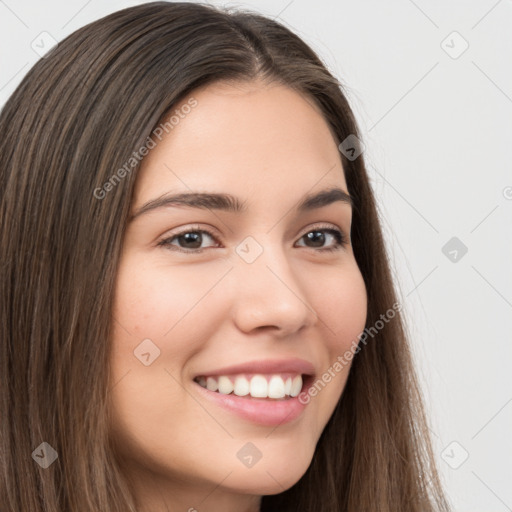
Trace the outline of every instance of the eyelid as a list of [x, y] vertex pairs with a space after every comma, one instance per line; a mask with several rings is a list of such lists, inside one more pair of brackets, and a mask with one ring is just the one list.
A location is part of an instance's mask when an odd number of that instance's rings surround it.
[[334, 224], [330, 223], [321, 223], [318, 225], [314, 225], [306, 228], [298, 238], [300, 240], [308, 233], [314, 231], [332, 231], [337, 232], [337, 236], [331, 233], [330, 234], [336, 238], [340, 237], [340, 241], [337, 240], [337, 242], [335, 246], [324, 248], [308, 248], [317, 252], [333, 252], [336, 250], [345, 248], [351, 243], [350, 234], [340, 227]]
[[[297, 238], [297, 241], [301, 240], [305, 235], [313, 231], [326, 231], [331, 230], [339, 232], [340, 243], [337, 239], [335, 246], [323, 248], [304, 247], [317, 252], [328, 252], [343, 248], [350, 243], [350, 237], [345, 230], [335, 224], [323, 222], [311, 225], [305, 228]], [[200, 232], [205, 233], [218, 243], [220, 242], [220, 235], [215, 234], [213, 229], [209, 227], [205, 228], [198, 224], [192, 224], [178, 229], [178, 231], [165, 234], [162, 238], [156, 245], [165, 247], [172, 244], [167, 242], [185, 234], [192, 232]], [[215, 248], [215, 246], [198, 249], [183, 249], [173, 245], [174, 249], [167, 249], [188, 254], [197, 254], [201, 253], [205, 250]], [[331, 233], [331, 236], [338, 237]]]
[[[166, 234], [162, 235], [161, 239], [157, 242], [156, 246], [164, 245], [168, 241], [188, 233], [193, 232], [207, 233], [210, 237], [219, 243], [221, 236], [214, 232], [213, 228], [209, 227], [204, 227], [198, 224], [185, 225], [187, 226], [180, 228], [176, 228], [176, 231], [167, 232]], [[198, 250], [191, 250], [185, 252], [193, 252]]]
[[343, 234], [345, 234], [344, 230], [342, 229], [338, 226], [334, 224], [330, 223], [325, 223], [319, 222], [321, 223], [313, 224], [313, 225], [306, 228], [301, 233], [303, 234], [299, 235], [299, 239], [300, 238], [311, 231], [317, 230], [328, 229], [334, 229], [338, 230]]

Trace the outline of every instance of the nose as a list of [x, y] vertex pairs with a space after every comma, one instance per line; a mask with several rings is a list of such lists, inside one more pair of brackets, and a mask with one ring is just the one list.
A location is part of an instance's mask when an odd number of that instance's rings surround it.
[[272, 252], [266, 247], [262, 254], [253, 262], [249, 264], [244, 261], [237, 262], [237, 267], [231, 278], [236, 282], [233, 286], [234, 320], [238, 328], [247, 333], [256, 330], [275, 330], [275, 335], [281, 337], [289, 336], [303, 328], [310, 327], [317, 322], [318, 316], [309, 303], [308, 298], [297, 272], [292, 269], [285, 256], [277, 250]]

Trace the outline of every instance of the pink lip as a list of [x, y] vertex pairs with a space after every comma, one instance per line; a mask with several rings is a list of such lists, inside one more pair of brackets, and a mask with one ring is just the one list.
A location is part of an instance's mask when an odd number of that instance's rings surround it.
[[195, 377], [200, 376], [209, 376], [228, 375], [245, 373], [274, 374], [291, 372], [299, 374], [314, 375], [315, 371], [314, 366], [309, 362], [305, 360], [297, 358], [289, 358], [291, 359], [273, 360], [268, 359], [256, 361], [247, 362], [227, 367], [211, 370], [205, 370], [204, 372], [196, 374]]
[[305, 378], [301, 392], [298, 396], [289, 398], [284, 400], [277, 400], [265, 398], [240, 397], [236, 395], [232, 394], [227, 395], [211, 391], [201, 386], [194, 381], [194, 385], [198, 392], [208, 400], [217, 405], [235, 414], [244, 419], [256, 424], [267, 426], [275, 426], [287, 423], [292, 421], [301, 415], [307, 405], [300, 402], [299, 397], [303, 393], [313, 384], [314, 378], [311, 376]]

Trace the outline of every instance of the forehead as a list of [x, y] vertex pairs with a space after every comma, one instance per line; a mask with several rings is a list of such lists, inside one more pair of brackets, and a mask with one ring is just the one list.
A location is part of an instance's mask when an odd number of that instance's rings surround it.
[[[281, 84], [256, 82], [216, 83], [197, 89], [175, 106], [169, 114], [174, 122], [159, 140], [154, 138], [156, 145], [143, 160], [136, 185], [136, 196], [141, 202], [168, 190], [207, 190], [228, 191], [241, 197], [264, 195], [269, 200], [278, 200], [283, 194], [302, 195], [317, 184], [316, 189], [337, 186], [347, 190], [339, 151], [331, 129], [312, 99]], [[194, 108], [183, 108], [193, 103]]]

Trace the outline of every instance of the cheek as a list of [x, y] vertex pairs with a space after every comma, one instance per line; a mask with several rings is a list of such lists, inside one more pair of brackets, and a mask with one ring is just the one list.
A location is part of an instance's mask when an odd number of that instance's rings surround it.
[[358, 341], [358, 335], [364, 330], [367, 314], [367, 294], [363, 278], [356, 263], [336, 272], [336, 278], [331, 277], [323, 279], [321, 289], [312, 296], [314, 301], [313, 305], [319, 317], [319, 326], [324, 332], [324, 339], [330, 350], [332, 356], [335, 351], [337, 355], [349, 348], [353, 340]]
[[[310, 303], [319, 317], [317, 325], [321, 334], [320, 338], [322, 345], [317, 352], [323, 355], [321, 372], [317, 377], [310, 395], [311, 406], [316, 407], [315, 417], [316, 421], [314, 430], [319, 437], [342, 394], [346, 384], [352, 363], [352, 354], [357, 346], [359, 336], [363, 331], [366, 323], [367, 311], [367, 295], [363, 277], [355, 263], [336, 270], [334, 274], [330, 268], [329, 275], [317, 276], [315, 291], [309, 290]], [[319, 290], [318, 283], [323, 284]]]
[[[113, 310], [113, 321], [111, 362], [112, 394], [112, 428], [124, 443], [123, 452], [129, 446], [135, 458], [143, 459], [150, 452], [164, 453], [170, 449], [165, 433], [179, 431], [183, 418], [190, 414], [183, 399], [182, 370], [186, 362], [198, 349], [200, 336], [195, 344], [194, 325], [188, 320], [194, 315], [194, 306], [204, 294], [205, 282], [194, 285], [192, 273], [183, 273], [180, 267], [163, 272], [155, 265], [149, 265], [140, 258], [126, 257], [121, 263], [117, 279]], [[143, 363], [145, 353], [149, 353], [149, 365]]]
[[[201, 272], [196, 268], [177, 265], [163, 267], [161, 263], [139, 256], [129, 255], [122, 259], [117, 278], [113, 310], [112, 356], [112, 382], [117, 382], [129, 371], [130, 380], [136, 379], [140, 389], [166, 387], [169, 400], [179, 391], [178, 382], [187, 377], [183, 373], [188, 360], [203, 348], [214, 327], [214, 322], [224, 317], [220, 302], [213, 302], [207, 293], [219, 279], [219, 272]], [[137, 356], [148, 353], [151, 363], [146, 367]]]
[[190, 346], [185, 339], [181, 339], [173, 333], [178, 330], [180, 320], [186, 315], [186, 305], [193, 299], [185, 296], [191, 291], [182, 281], [178, 271], [168, 276], [138, 258], [127, 256], [121, 262], [117, 278], [113, 309], [112, 351], [110, 356], [112, 365], [112, 377], [114, 384], [123, 378], [123, 388], [132, 383], [136, 383], [136, 388], [129, 390], [133, 400], [144, 390], [165, 388], [170, 400], [174, 389], [169, 384], [174, 381], [164, 369], [179, 378], [179, 369], [188, 356]]
[[189, 315], [193, 313], [194, 308], [198, 305], [209, 286], [203, 273], [195, 271], [189, 271], [181, 266], [170, 267], [163, 269], [157, 264], [150, 264], [142, 258], [127, 258], [120, 267], [116, 287], [116, 295], [114, 307], [114, 316], [119, 324], [136, 336], [164, 340], [172, 337], [173, 331], [178, 330], [180, 323]]

